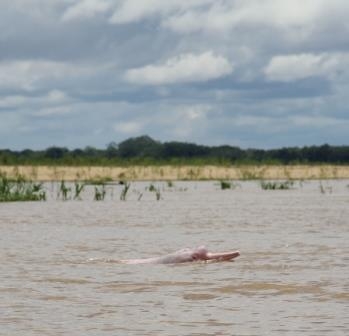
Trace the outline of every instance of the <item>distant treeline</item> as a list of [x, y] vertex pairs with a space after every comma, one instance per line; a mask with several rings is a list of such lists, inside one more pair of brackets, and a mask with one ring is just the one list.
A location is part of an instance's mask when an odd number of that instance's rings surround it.
[[92, 147], [70, 150], [63, 147], [50, 147], [45, 150], [35, 151], [28, 149], [22, 151], [0, 150], [0, 165], [7, 165], [121, 165], [138, 164], [142, 165], [159, 164], [216, 164], [220, 165], [229, 164], [317, 164], [321, 163], [342, 164], [349, 164], [349, 146], [332, 146], [325, 144], [321, 146], [295, 147], [268, 150], [254, 149], [242, 149], [228, 145], [216, 146], [206, 146], [183, 142], [158, 142], [147, 135], [134, 138], [130, 138], [118, 144], [112, 142], [104, 149], [99, 149]]

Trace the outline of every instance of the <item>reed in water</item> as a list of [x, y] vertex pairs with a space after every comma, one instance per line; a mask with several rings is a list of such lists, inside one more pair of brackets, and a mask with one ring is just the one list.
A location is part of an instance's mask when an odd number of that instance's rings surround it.
[[0, 174], [0, 202], [28, 201], [39, 201], [46, 200], [46, 193], [43, 189], [42, 183], [35, 183], [31, 181], [26, 180], [23, 176], [19, 175], [15, 179], [10, 179], [4, 174]]

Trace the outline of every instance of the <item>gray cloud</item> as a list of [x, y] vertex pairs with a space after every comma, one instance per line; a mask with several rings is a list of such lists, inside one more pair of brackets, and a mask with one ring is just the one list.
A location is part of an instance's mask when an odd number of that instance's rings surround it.
[[52, 144], [73, 147], [91, 145], [103, 148], [110, 141], [120, 141], [127, 137], [146, 133], [161, 140], [182, 140], [210, 144], [226, 143], [248, 147], [270, 147], [329, 143], [336, 144], [347, 143], [348, 124], [349, 46], [347, 42], [349, 3], [345, 0], [291, 0], [254, 0], [250, 1], [230, 0], [186, 0], [174, 1], [152, 0], [3, 0], [0, 5], [0, 147], [19, 148], [44, 148]]

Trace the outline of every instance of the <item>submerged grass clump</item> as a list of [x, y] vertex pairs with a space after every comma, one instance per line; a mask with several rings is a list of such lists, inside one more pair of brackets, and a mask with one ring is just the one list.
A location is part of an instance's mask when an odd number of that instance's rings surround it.
[[264, 190], [287, 190], [292, 188], [294, 183], [293, 181], [278, 181], [280, 182], [272, 181], [261, 181], [261, 188]]
[[151, 192], [155, 192], [156, 190], [156, 186], [155, 188], [154, 184], [150, 184], [149, 188], [147, 189]]
[[57, 197], [59, 198], [62, 197], [62, 200], [65, 201], [69, 199], [70, 199], [71, 188], [66, 186], [65, 182], [66, 181], [62, 180], [61, 181]]
[[241, 185], [238, 183], [231, 181], [220, 180], [219, 182], [220, 188], [221, 190], [232, 189], [241, 188]]
[[158, 202], [161, 198], [161, 192], [159, 187], [154, 186], [154, 184], [150, 184], [150, 186], [148, 188], [149, 191], [155, 193], [156, 199]]
[[14, 179], [10, 179], [4, 174], [0, 174], [0, 202], [30, 201], [42, 201], [46, 200], [46, 193], [43, 189], [42, 183], [33, 183], [32, 181], [26, 180], [23, 176], [19, 175]]
[[220, 182], [220, 186], [222, 190], [229, 189], [231, 189], [232, 185], [231, 186], [231, 182], [226, 181], [222, 180]]
[[161, 198], [161, 195], [160, 188], [157, 188], [155, 191], [156, 199], [158, 202]]
[[104, 184], [98, 187], [96, 185], [94, 191], [95, 189], [94, 200], [97, 201], [103, 201], [105, 197], [106, 193], [105, 186]]

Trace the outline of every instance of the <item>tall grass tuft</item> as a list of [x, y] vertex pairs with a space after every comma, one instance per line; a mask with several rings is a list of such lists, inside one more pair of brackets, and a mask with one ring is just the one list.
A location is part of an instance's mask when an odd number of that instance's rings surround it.
[[75, 191], [74, 198], [76, 200], [81, 200], [81, 199], [80, 195], [83, 190], [85, 186], [85, 184], [83, 183], [80, 184], [79, 182], [75, 181], [74, 188], [75, 186], [74, 191]]
[[103, 201], [105, 197], [106, 193], [105, 186], [104, 184], [100, 186], [99, 187], [95, 186], [95, 191], [94, 200], [97, 201]]
[[122, 185], [124, 186], [121, 192], [120, 196], [120, 200], [125, 201], [126, 201], [126, 197], [130, 187], [130, 183], [126, 181], [123, 181]]
[[32, 190], [34, 194], [38, 196], [38, 200], [42, 201], [46, 201], [46, 192], [47, 191], [43, 190], [43, 183], [33, 183], [32, 186]]
[[264, 190], [287, 190], [292, 188], [294, 183], [293, 181], [284, 181], [280, 182], [270, 181], [261, 181], [261, 188]]
[[149, 185], [148, 189], [150, 192], [154, 192], [156, 197], [156, 199], [158, 202], [161, 198], [161, 192], [159, 187], [155, 187], [154, 184], [150, 184], [150, 187]]
[[46, 192], [44, 191], [42, 183], [33, 183], [32, 181], [26, 180], [22, 175], [17, 175], [15, 179], [8, 179], [6, 175], [0, 173], [0, 202], [28, 201], [42, 201], [46, 200]]
[[62, 197], [62, 200], [65, 201], [69, 199], [70, 199], [71, 188], [66, 186], [64, 180], [61, 180], [60, 187], [58, 193], [58, 198]]

